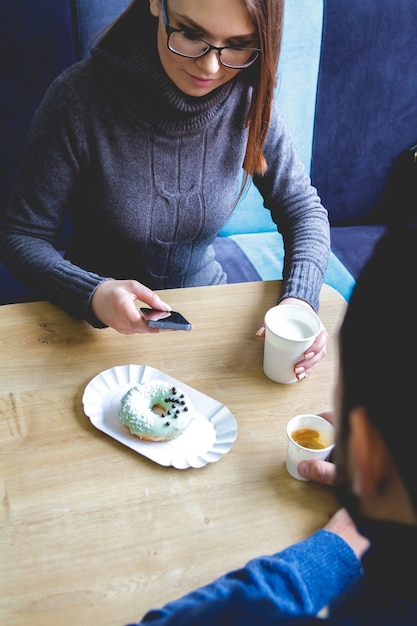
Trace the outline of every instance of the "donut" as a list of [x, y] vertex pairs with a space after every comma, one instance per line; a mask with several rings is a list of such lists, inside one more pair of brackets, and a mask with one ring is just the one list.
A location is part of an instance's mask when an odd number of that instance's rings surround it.
[[161, 380], [154, 380], [131, 387], [121, 399], [121, 406], [118, 416], [123, 425], [134, 435], [144, 440], [151, 441], [169, 441], [181, 435], [189, 425], [193, 418], [193, 409], [191, 401], [184, 392], [171, 384]]

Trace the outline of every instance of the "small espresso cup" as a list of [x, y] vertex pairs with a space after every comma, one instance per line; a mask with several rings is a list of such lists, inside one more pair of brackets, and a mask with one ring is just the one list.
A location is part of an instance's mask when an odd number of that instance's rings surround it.
[[294, 372], [294, 365], [302, 359], [304, 353], [312, 344], [320, 331], [321, 325], [320, 319], [316, 313], [310, 309], [301, 305], [276, 305], [267, 311], [264, 318], [265, 328], [265, 334], [263, 367], [265, 375], [275, 382], [287, 384], [296, 382], [297, 378]]
[[300, 475], [297, 470], [297, 466], [301, 461], [313, 459], [326, 460], [334, 446], [334, 426], [327, 420], [320, 416], [312, 414], [302, 414], [294, 417], [288, 422], [286, 431], [287, 435], [287, 448], [286, 467], [289, 474], [293, 477], [304, 482], [308, 480]]

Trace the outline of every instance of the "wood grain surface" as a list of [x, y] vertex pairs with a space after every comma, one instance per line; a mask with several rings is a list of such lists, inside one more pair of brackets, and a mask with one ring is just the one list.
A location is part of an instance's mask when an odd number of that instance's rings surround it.
[[[124, 336], [111, 329], [98, 330], [75, 320], [48, 302], [0, 306], [0, 422], [2, 505], [1, 525], [0, 622], [12, 626], [92, 626], [116, 626], [140, 619], [148, 609], [162, 604], [259, 555], [277, 551], [320, 527], [337, 506], [329, 488], [294, 480], [285, 472], [286, 422], [296, 413], [317, 412], [332, 407], [337, 367], [337, 332], [347, 303], [333, 288], [323, 285], [319, 315], [330, 334], [327, 355], [309, 378], [293, 385], [281, 385], [268, 380], [262, 370], [263, 340], [255, 337], [266, 310], [275, 304], [281, 282], [272, 281], [165, 291], [162, 298], [193, 323], [193, 331]], [[226, 405], [237, 421], [238, 435], [230, 453], [200, 469], [178, 470], [156, 464], [97, 430], [84, 413], [81, 399], [87, 383], [102, 370], [129, 363], [151, 365]]]

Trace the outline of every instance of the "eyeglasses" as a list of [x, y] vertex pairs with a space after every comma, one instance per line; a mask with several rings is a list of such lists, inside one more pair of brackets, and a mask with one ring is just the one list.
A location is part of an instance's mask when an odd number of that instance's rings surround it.
[[167, 46], [170, 51], [180, 56], [191, 58], [198, 58], [204, 56], [212, 50], [216, 50], [219, 61], [223, 66], [233, 69], [243, 69], [248, 67], [256, 61], [261, 51], [257, 48], [239, 47], [232, 47], [228, 46], [218, 47], [212, 45], [204, 39], [193, 36], [192, 34], [182, 30], [174, 28], [169, 24], [166, 5], [166, 0], [161, 0], [162, 13], [167, 37]]

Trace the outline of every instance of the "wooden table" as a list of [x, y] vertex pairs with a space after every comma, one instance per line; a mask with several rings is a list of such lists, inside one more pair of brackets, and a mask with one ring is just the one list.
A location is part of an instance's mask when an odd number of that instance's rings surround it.
[[[347, 303], [329, 286], [322, 287], [320, 315], [331, 336], [326, 357], [308, 379], [292, 385], [279, 385], [266, 378], [262, 370], [263, 341], [254, 337], [266, 310], [275, 303], [281, 283], [273, 281], [167, 291], [162, 296], [193, 323], [193, 331], [150, 335], [123, 336], [110, 329], [98, 330], [71, 318], [48, 302], [0, 306], [0, 388], [2, 507], [0, 598], [0, 622], [12, 626], [122, 625], [141, 618], [145, 611], [174, 598], [259, 554], [273, 553], [308, 534], [324, 523], [337, 506], [328, 488], [291, 479], [285, 469], [285, 426], [289, 417], [301, 412], [315, 412], [333, 407], [333, 388], [336, 375], [336, 336]], [[132, 451], [96, 429], [84, 413], [81, 400], [86, 385], [100, 371], [127, 363], [146, 364], [161, 370], [226, 405], [238, 423], [238, 437], [229, 453], [200, 469], [179, 470], [161, 466]]]

